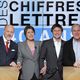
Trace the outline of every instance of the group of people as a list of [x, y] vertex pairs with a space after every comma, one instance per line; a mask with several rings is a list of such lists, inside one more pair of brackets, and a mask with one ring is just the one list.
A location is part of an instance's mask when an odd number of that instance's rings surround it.
[[[36, 41], [34, 40], [35, 30], [31, 25], [27, 25], [24, 29], [25, 41], [21, 42], [18, 43], [18, 44], [11, 40], [14, 34], [14, 26], [12, 25], [6, 25], [4, 28], [4, 33], [0, 38], [0, 66], [8, 66], [17, 67], [20, 71], [20, 73], [19, 80], [38, 80], [42, 78], [44, 79], [42, 80], [63, 80], [63, 66], [71, 66], [75, 67], [80, 68], [80, 36], [80, 25], [78, 24], [74, 24], [71, 29], [72, 33], [72, 38], [70, 40], [66, 41], [62, 40], [61, 35], [62, 37], [63, 27], [59, 24], [54, 24], [51, 29], [53, 36], [51, 39], [40, 42], [41, 41]], [[41, 76], [43, 77], [40, 77]]]

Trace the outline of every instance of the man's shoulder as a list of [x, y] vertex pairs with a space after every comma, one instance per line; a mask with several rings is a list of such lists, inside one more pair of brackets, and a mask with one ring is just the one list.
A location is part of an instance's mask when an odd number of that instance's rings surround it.
[[72, 44], [73, 38], [70, 39], [64, 43], [64, 45], [65, 47], [73, 45]]
[[53, 41], [52, 39], [49, 39], [47, 40], [42, 41], [46, 43]]
[[42, 41], [42, 44], [47, 45], [49, 45], [52, 41], [52, 39], [50, 39]]
[[69, 44], [72, 43], [73, 39], [73, 38], [70, 39], [66, 41], [67, 45], [69, 42]]
[[4, 39], [2, 38], [4, 37], [0, 36], [0, 40]]
[[1, 36], [0, 36], [0, 43], [1, 45], [3, 41], [3, 37]]

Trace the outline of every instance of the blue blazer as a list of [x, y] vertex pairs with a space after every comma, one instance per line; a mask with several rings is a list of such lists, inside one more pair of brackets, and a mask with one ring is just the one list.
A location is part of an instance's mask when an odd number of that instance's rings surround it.
[[16, 43], [11, 40], [10, 43], [10, 47], [8, 52], [6, 52], [6, 50], [3, 38], [1, 35], [0, 40], [0, 66], [9, 66], [12, 61], [16, 62], [17, 58], [17, 54], [18, 48]]

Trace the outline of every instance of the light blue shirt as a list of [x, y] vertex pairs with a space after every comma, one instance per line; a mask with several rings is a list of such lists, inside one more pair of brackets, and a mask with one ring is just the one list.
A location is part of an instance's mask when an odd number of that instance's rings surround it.
[[80, 41], [74, 40], [73, 38], [73, 49], [75, 53], [76, 62], [80, 61]]

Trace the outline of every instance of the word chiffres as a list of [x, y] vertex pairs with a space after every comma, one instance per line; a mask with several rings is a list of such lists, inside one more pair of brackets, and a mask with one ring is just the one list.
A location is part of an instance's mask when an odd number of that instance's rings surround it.
[[11, 24], [15, 26], [24, 26], [28, 24], [33, 24], [35, 26], [43, 26], [41, 25], [47, 26], [51, 25], [55, 23], [60, 23], [64, 26], [69, 26], [73, 24], [74, 23], [78, 23], [80, 20], [80, 13], [79, 15], [80, 11], [80, 1], [78, 0], [64, 0], [60, 1], [56, 0], [57, 1], [53, 0], [52, 1], [48, 0], [42, 1], [39, 0], [35, 1], [37, 0], [33, 1], [28, 0], [20, 1], [12, 1], [8, 2], [8, 0], [3, 1], [5, 0], [1, 1], [0, 2], [0, 26], [6, 25], [7, 24]]

